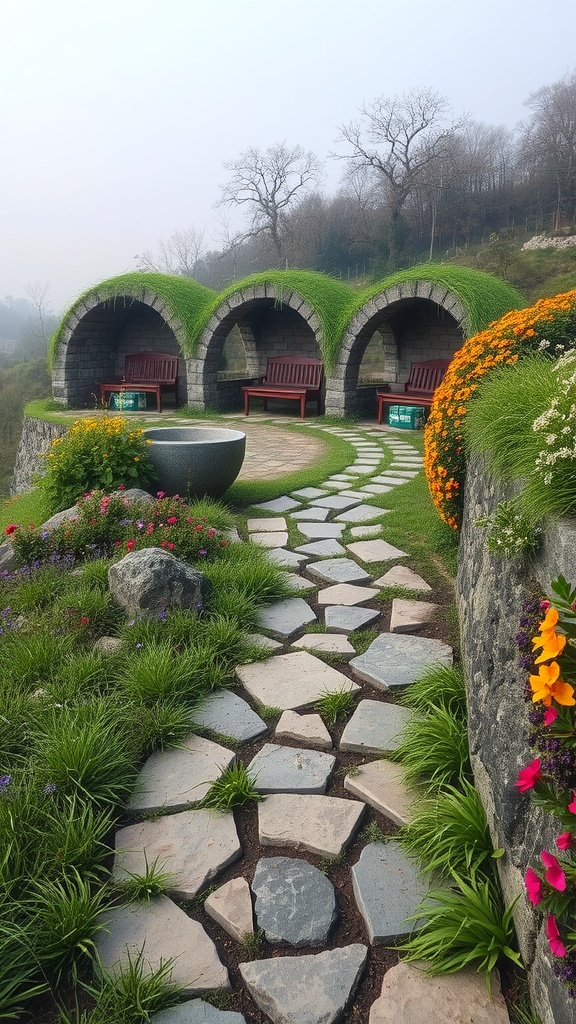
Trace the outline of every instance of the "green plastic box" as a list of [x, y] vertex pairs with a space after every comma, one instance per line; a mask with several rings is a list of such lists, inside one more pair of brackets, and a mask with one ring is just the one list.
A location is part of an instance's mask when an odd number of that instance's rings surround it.
[[422, 407], [396, 405], [389, 406], [389, 425], [404, 429], [420, 429], [424, 426], [425, 418], [425, 413]]
[[109, 401], [109, 408], [118, 411], [138, 411], [146, 409], [146, 393], [135, 391], [123, 391], [125, 392], [111, 393]]

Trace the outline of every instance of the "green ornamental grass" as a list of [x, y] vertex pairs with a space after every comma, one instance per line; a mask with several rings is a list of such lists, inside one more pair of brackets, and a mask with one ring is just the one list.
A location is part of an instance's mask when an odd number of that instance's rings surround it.
[[213, 784], [201, 804], [207, 808], [212, 808], [222, 811], [228, 811], [234, 807], [241, 806], [248, 802], [257, 802], [263, 799], [262, 795], [258, 792], [256, 777], [248, 771], [242, 762], [236, 761], [230, 766], [223, 770], [219, 778]]
[[432, 706], [426, 715], [413, 718], [407, 723], [402, 731], [400, 743], [391, 756], [402, 764], [405, 780], [411, 785], [423, 785], [428, 792], [439, 792], [465, 778], [470, 777], [470, 769], [468, 759], [468, 742], [466, 721], [455, 717], [442, 707]]

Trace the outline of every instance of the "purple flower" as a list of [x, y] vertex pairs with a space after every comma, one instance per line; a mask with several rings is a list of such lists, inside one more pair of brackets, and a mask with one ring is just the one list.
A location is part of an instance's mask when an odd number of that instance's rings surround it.
[[199, 550], [198, 554], [203, 557], [207, 555], [207, 550], [203, 549], [201, 549], [202, 550]]
[[44, 786], [44, 790], [43, 791], [45, 795], [51, 795], [55, 793], [57, 788], [55, 783], [49, 783]]
[[140, 642], [139, 642], [135, 644], [136, 649], [141, 649], [143, 648], [143, 644]]
[[7, 789], [10, 786], [12, 779], [11, 775], [4, 775], [0, 777], [0, 791]]

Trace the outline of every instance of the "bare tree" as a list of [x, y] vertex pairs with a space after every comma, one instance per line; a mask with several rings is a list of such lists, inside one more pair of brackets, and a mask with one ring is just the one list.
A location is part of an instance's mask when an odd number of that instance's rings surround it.
[[400, 96], [378, 98], [362, 110], [360, 119], [341, 128], [341, 138], [352, 147], [352, 154], [349, 158], [356, 166], [370, 169], [383, 186], [389, 213], [389, 258], [392, 266], [398, 265], [400, 257], [401, 216], [406, 202], [424, 183], [425, 175], [430, 181], [430, 169], [447, 156], [450, 142], [466, 121], [455, 122], [449, 119], [449, 106], [446, 100], [432, 90], [415, 90]]
[[524, 127], [522, 146], [525, 155], [530, 156], [536, 169], [555, 181], [555, 196], [554, 228], [558, 230], [566, 221], [573, 224], [576, 220], [576, 70], [551, 85], [545, 86], [529, 96], [526, 105], [532, 109], [532, 121]]
[[36, 316], [33, 322], [31, 319], [29, 326], [34, 335], [41, 344], [44, 354], [47, 350], [50, 336], [55, 326], [55, 318], [47, 303], [47, 298], [49, 290], [49, 285], [45, 282], [36, 281], [25, 284], [25, 290], [36, 310]]
[[158, 272], [175, 275], [193, 276], [195, 267], [203, 251], [204, 236], [205, 232], [192, 227], [182, 231], [175, 231], [166, 241], [160, 240], [157, 254], [147, 251], [140, 255], [136, 256], [138, 270]]
[[320, 181], [322, 175], [320, 162], [311, 151], [306, 152], [301, 146], [287, 147], [285, 142], [275, 144], [264, 151], [257, 148], [250, 148], [242, 152], [237, 160], [226, 163], [225, 168], [231, 172], [229, 180], [222, 188], [222, 195], [217, 206], [243, 206], [247, 208], [249, 225], [248, 230], [236, 236], [236, 241], [244, 241], [249, 238], [264, 234], [270, 238], [279, 260], [284, 260], [286, 256], [283, 235], [283, 217], [291, 209]]

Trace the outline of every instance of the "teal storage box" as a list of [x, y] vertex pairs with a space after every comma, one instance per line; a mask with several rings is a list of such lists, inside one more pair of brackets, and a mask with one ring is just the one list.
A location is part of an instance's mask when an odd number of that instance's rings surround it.
[[108, 406], [111, 409], [119, 411], [138, 411], [146, 409], [146, 393], [135, 391], [123, 391], [125, 392], [111, 393]]
[[389, 425], [404, 429], [421, 429], [425, 421], [425, 413], [423, 408], [414, 406], [391, 405], [389, 408]]

